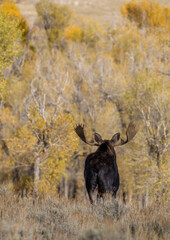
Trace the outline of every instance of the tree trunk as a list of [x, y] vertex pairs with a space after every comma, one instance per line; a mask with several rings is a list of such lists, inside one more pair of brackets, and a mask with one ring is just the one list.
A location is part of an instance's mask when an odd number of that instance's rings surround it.
[[68, 177], [65, 177], [64, 180], [64, 194], [66, 199], [68, 199], [69, 195], [68, 197], [69, 193], [69, 189], [68, 182]]
[[40, 157], [38, 157], [35, 159], [34, 168], [34, 193], [37, 198], [38, 192], [39, 188], [38, 190], [38, 184], [40, 177]]
[[149, 204], [149, 186], [147, 186], [146, 190], [145, 203], [146, 208]]

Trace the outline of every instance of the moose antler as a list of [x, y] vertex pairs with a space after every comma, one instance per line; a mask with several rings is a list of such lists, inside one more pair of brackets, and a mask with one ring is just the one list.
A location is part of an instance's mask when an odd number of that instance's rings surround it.
[[86, 139], [84, 132], [84, 125], [78, 125], [75, 127], [75, 131], [82, 141], [83, 141], [87, 144], [93, 146], [99, 146], [99, 145], [93, 142], [88, 142]]
[[116, 146], [124, 145], [125, 144], [131, 140], [136, 134], [137, 132], [135, 124], [132, 122], [131, 122], [128, 127], [126, 131], [126, 133], [127, 139], [125, 140], [121, 139], [121, 142], [115, 145]]

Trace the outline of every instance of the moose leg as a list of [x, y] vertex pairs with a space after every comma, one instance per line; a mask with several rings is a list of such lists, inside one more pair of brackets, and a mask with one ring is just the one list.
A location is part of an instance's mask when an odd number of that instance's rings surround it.
[[107, 186], [105, 181], [105, 177], [103, 173], [103, 171], [100, 171], [98, 175], [98, 192], [97, 199], [98, 197], [98, 201], [99, 203], [102, 198], [103, 202], [104, 203], [106, 191], [107, 191]]
[[86, 182], [86, 188], [88, 193], [89, 199], [92, 205], [94, 202], [96, 197], [95, 190], [97, 185], [97, 181], [93, 181], [91, 182], [89, 183], [91, 184], [87, 184]]
[[85, 172], [85, 176], [86, 188], [88, 193], [89, 199], [92, 205], [94, 202], [95, 198], [94, 194], [95, 196], [95, 191], [97, 184], [97, 173], [93, 172]]
[[114, 198], [116, 198], [116, 194], [118, 189], [115, 187], [113, 187], [112, 196]]
[[89, 191], [87, 190], [89, 198], [91, 204], [95, 203], [94, 202], [93, 192], [91, 191]]
[[113, 192], [112, 197], [115, 198], [116, 198], [116, 192]]
[[97, 197], [97, 202], [100, 203], [102, 197], [103, 201], [104, 201], [103, 193], [98, 192]]

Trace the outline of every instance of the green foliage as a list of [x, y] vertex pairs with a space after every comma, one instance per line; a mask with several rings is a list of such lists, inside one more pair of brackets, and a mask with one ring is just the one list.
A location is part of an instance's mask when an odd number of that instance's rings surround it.
[[68, 27], [69, 23], [71, 19], [72, 13], [69, 7], [55, 4], [48, 0], [41, 0], [40, 2], [36, 4], [36, 8], [37, 12], [40, 17], [41, 21], [42, 21], [48, 37], [49, 43], [52, 46], [60, 46], [65, 28]]

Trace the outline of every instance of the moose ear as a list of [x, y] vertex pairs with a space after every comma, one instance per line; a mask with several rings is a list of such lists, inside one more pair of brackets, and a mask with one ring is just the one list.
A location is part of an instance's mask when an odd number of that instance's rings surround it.
[[97, 143], [101, 143], [102, 142], [102, 138], [100, 134], [96, 133], [94, 134], [95, 140]]
[[120, 133], [115, 133], [117, 134], [113, 135], [112, 139], [111, 137], [111, 142], [114, 144], [119, 141], [120, 137]]

